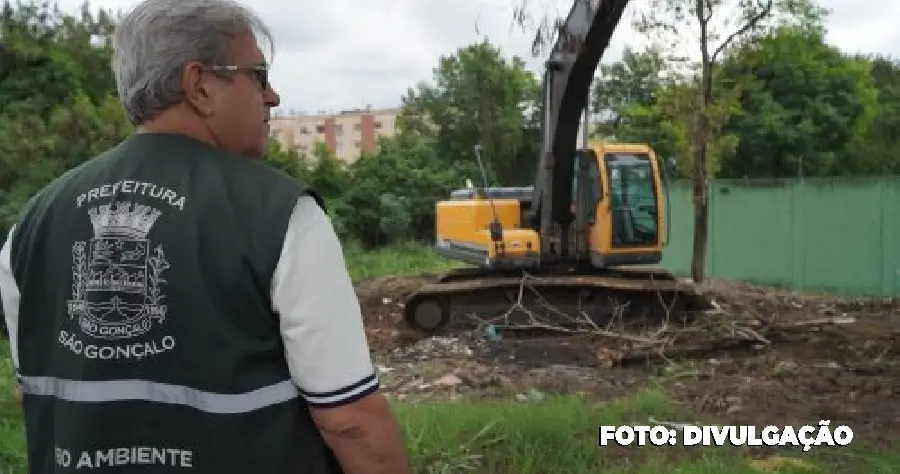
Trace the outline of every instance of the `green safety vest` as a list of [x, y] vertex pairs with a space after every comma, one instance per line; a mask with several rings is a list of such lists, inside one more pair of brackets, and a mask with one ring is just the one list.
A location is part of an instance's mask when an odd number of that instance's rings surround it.
[[261, 162], [237, 157], [184, 136], [166, 134], [136, 135], [61, 177], [29, 201], [13, 234], [11, 263], [22, 297], [17, 335], [20, 366], [17, 374], [25, 392], [24, 411], [31, 474], [82, 472], [103, 473], [340, 473], [339, 465], [319, 433], [289, 374], [277, 319], [269, 302], [269, 287], [296, 199], [313, 190]]

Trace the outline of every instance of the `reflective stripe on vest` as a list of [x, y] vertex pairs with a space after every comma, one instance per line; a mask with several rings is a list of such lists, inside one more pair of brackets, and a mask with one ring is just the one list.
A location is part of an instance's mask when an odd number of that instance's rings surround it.
[[298, 397], [299, 393], [292, 381], [288, 380], [264, 387], [250, 392], [235, 394], [226, 394], [207, 392], [188, 387], [141, 380], [85, 381], [79, 381], [48, 377], [20, 376], [23, 392], [28, 395], [51, 396], [65, 401], [94, 403], [139, 400], [162, 403], [185, 405], [204, 412], [220, 414], [234, 414], [245, 413], [281, 403]]

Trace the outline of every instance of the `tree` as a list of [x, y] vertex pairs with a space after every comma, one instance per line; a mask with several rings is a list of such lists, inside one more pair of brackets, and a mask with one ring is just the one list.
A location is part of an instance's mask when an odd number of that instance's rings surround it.
[[891, 174], [900, 174], [900, 142], [896, 133], [900, 128], [900, 63], [894, 58], [878, 56], [859, 56], [855, 58], [869, 65], [869, 72], [877, 92], [877, 103], [873, 120], [862, 134], [857, 134], [845, 150], [845, 158], [841, 163], [838, 172], [842, 174], [871, 175], [881, 176]]
[[475, 144], [482, 144], [485, 163], [492, 180], [498, 180], [507, 185], [530, 183], [537, 161], [526, 164], [516, 160], [522, 149], [530, 146], [527, 140], [531, 138], [527, 131], [534, 119], [529, 110], [539, 99], [539, 83], [520, 58], [505, 59], [498, 48], [486, 40], [460, 49], [454, 54], [441, 57], [434, 71], [433, 83], [422, 82], [410, 89], [402, 100], [403, 111], [399, 121], [402, 129], [433, 140], [436, 157], [444, 166], [463, 166], [470, 169], [474, 164], [473, 151]]
[[390, 242], [409, 240], [433, 240], [435, 205], [437, 201], [447, 199], [451, 190], [463, 184], [463, 170], [434, 163], [434, 139], [411, 133], [402, 133], [394, 138], [380, 140], [377, 152], [360, 158], [351, 169], [353, 186], [346, 189], [345, 200], [347, 209], [352, 209], [352, 219], [348, 220], [348, 228], [364, 247], [374, 247]]
[[[679, 68], [687, 80], [696, 86], [694, 95], [690, 89], [680, 89], [681, 94], [672, 96], [673, 111], [688, 124], [692, 155], [691, 171], [694, 208], [694, 236], [691, 275], [695, 282], [702, 283], [705, 279], [708, 221], [709, 158], [712, 150], [727, 150], [735, 145], [734, 136], [723, 135], [719, 132], [734, 111], [741, 84], [734, 84], [727, 88], [714, 88], [717, 65], [732, 47], [744, 41], [748, 41], [773, 27], [772, 22], [785, 23], [793, 19], [802, 25], [817, 24], [815, 20], [825, 12], [801, 0], [740, 0], [729, 2], [725, 0], [649, 0], [646, 9], [635, 23], [635, 27], [659, 46], [670, 53], [670, 61], [680, 62]], [[684, 45], [695, 47], [694, 51], [687, 50]]]
[[741, 138], [734, 154], [724, 160], [721, 171], [723, 177], [736, 178], [748, 176], [760, 177], [831, 176], [845, 174], [859, 168], [857, 156], [853, 152], [860, 137], [864, 136], [877, 112], [877, 90], [869, 72], [870, 64], [867, 60], [848, 57], [835, 48], [826, 44], [822, 32], [784, 28], [752, 44], [744, 45], [723, 64], [721, 77], [750, 77], [740, 99], [741, 109], [730, 120], [726, 128]]
[[632, 107], [649, 107], [655, 104], [663, 86], [664, 60], [660, 52], [654, 49], [639, 52], [628, 46], [623, 53], [622, 59], [609, 65], [600, 64], [598, 76], [593, 85], [591, 106], [594, 113], [610, 112], [613, 130], [629, 122], [630, 115], [627, 110]]
[[665, 157], [675, 157], [678, 163], [690, 163], [685, 158], [688, 152], [687, 137], [683, 126], [667, 117], [660, 105], [660, 100], [671, 93], [671, 85], [666, 78], [666, 64], [660, 51], [651, 48], [641, 52], [626, 47], [622, 59], [609, 65], [601, 65], [592, 92], [591, 106], [594, 113], [610, 118], [598, 125], [598, 132], [610, 139], [633, 143], [651, 143], [658, 154]]
[[115, 97], [112, 74], [108, 67], [111, 50], [107, 47], [90, 47], [90, 34], [107, 35], [112, 29], [111, 16], [102, 10], [95, 19], [86, 9], [79, 18], [62, 14], [52, 5], [31, 3], [14, 5], [5, 1], [0, 16], [0, 111], [0, 187], [0, 243], [4, 240], [22, 205], [41, 188], [58, 176], [125, 137], [132, 129]]

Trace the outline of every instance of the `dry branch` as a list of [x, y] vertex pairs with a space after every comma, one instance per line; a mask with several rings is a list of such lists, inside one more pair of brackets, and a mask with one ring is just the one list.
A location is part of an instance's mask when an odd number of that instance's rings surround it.
[[[575, 314], [569, 314], [552, 305], [531, 283], [532, 277], [526, 274], [522, 277], [516, 294], [508, 309], [502, 315], [489, 319], [481, 319], [472, 314], [480, 330], [490, 325], [503, 332], [512, 333], [524, 331], [535, 331], [565, 335], [581, 335], [602, 341], [619, 343], [616, 349], [603, 348], [604, 358], [613, 353], [617, 362], [675, 357], [743, 346], [770, 346], [787, 333], [829, 326], [853, 324], [856, 318], [848, 317], [820, 318], [807, 320], [776, 323], [776, 318], [765, 318], [753, 312], [743, 311], [738, 314], [731, 314], [723, 310], [699, 315], [688, 325], [681, 327], [670, 324], [670, 317], [673, 305], [665, 302], [663, 292], [657, 288], [656, 294], [665, 310], [664, 316], [656, 327], [632, 331], [625, 330], [624, 314], [629, 302], [613, 302], [613, 314], [608, 323], [601, 327], [587, 312], [580, 310]], [[537, 307], [529, 308], [523, 303], [526, 295], [533, 296]], [[524, 315], [524, 321], [514, 323], [510, 318], [517, 313]]]

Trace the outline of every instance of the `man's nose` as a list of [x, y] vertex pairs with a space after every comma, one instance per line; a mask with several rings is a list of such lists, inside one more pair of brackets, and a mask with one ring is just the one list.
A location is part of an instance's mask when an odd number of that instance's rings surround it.
[[280, 97], [278, 93], [270, 86], [265, 93], [265, 101], [266, 105], [273, 108], [279, 106], [280, 102]]

